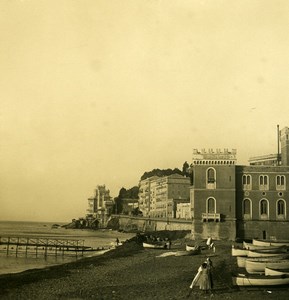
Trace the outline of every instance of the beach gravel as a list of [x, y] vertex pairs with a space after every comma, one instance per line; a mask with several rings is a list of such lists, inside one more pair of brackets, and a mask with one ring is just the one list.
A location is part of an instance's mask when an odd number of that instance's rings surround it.
[[[276, 288], [256, 287], [239, 289], [231, 285], [231, 275], [236, 269], [236, 259], [231, 256], [231, 242], [225, 241], [216, 241], [216, 253], [205, 250], [201, 254], [193, 256], [175, 256], [157, 257], [168, 250], [143, 249], [137, 242], [130, 241], [119, 247], [100, 256], [87, 258], [76, 262], [39, 270], [30, 270], [22, 273], [0, 276], [0, 299], [7, 299], [97, 299], [101, 300], [120, 299], [211, 299], [232, 299], [236, 300], [243, 299], [288, 299], [289, 287]], [[213, 263], [214, 289], [212, 293], [205, 294], [196, 287], [192, 291], [189, 296], [189, 286], [199, 266], [209, 255]], [[173, 241], [172, 251], [183, 250], [185, 246], [184, 240]]]

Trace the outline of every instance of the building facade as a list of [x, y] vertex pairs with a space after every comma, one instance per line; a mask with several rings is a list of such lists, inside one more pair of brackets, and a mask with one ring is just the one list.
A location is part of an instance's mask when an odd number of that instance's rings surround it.
[[108, 188], [107, 190], [105, 185], [98, 185], [95, 190], [95, 192], [94, 196], [88, 199], [88, 203], [87, 216], [90, 216], [99, 220], [99, 225], [102, 227], [106, 226], [105, 225], [107, 220], [111, 214], [112, 213], [113, 203], [112, 197], [110, 197], [110, 191]]
[[212, 151], [212, 149], [199, 151], [195, 149], [193, 153], [193, 160], [190, 169], [192, 185], [190, 191], [191, 212], [193, 221], [192, 234], [197, 238], [206, 238], [210, 236], [217, 239], [228, 239], [233, 240], [237, 238], [248, 239], [255, 238], [288, 239], [289, 235], [289, 129], [286, 127], [280, 131], [281, 153], [267, 155], [251, 158], [249, 166], [240, 166], [236, 164], [236, 150], [227, 151], [228, 149]]
[[[150, 217], [161, 218], [176, 218], [176, 211], [177, 203], [186, 203], [190, 205], [189, 196], [190, 179], [181, 175], [177, 174], [173, 174], [171, 175], [162, 177], [154, 176], [140, 181], [139, 198], [139, 207], [142, 212], [144, 216]], [[191, 217], [186, 214], [186, 215], [189, 219]], [[185, 210], [188, 210], [186, 206]]]

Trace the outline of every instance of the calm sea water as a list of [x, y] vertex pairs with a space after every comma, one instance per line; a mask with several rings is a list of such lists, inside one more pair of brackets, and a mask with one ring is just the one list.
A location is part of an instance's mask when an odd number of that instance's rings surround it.
[[[90, 246], [94, 248], [101, 247], [107, 248], [114, 244], [117, 237], [121, 241], [131, 238], [134, 234], [122, 233], [109, 230], [95, 230], [97, 231], [75, 229], [55, 228], [51, 228], [54, 223], [44, 222], [22, 222], [0, 221], [0, 237], [27, 237], [34, 238], [38, 237], [56, 239], [68, 239], [84, 241], [84, 246]], [[45, 257], [39, 254], [37, 257], [33, 254], [29, 254], [28, 256], [20, 254], [18, 257], [12, 252], [7, 256], [4, 250], [0, 254], [0, 274], [16, 273], [35, 268], [42, 268], [53, 265], [74, 261], [81, 258], [81, 256], [76, 257], [75, 255], [67, 256], [69, 255], [59, 256], [52, 255], [45, 258]], [[103, 252], [89, 252], [84, 256], [99, 255]]]

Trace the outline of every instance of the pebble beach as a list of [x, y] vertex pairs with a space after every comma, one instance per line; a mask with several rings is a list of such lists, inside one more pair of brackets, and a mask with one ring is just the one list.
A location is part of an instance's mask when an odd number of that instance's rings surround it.
[[[244, 299], [288, 299], [289, 287], [273, 288], [260, 287], [240, 288], [232, 286], [231, 274], [236, 271], [236, 259], [231, 256], [231, 241], [215, 241], [216, 247], [215, 253], [209, 250], [205, 250], [200, 254], [192, 256], [162, 256], [163, 253], [185, 249], [186, 239], [172, 240], [172, 250], [145, 249], [139, 244], [133, 241], [127, 241], [123, 245], [105, 253], [100, 256], [91, 257], [75, 262], [43, 269], [30, 270], [20, 273], [0, 276], [0, 299], [97, 299], [101, 300], [116, 299], [226, 299]], [[189, 288], [199, 266], [209, 256], [213, 263], [213, 274], [214, 288], [212, 293], [205, 294], [196, 287], [191, 290]]]

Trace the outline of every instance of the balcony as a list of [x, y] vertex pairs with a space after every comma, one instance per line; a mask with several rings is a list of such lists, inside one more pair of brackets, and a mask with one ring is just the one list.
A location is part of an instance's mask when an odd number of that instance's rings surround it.
[[221, 218], [220, 214], [216, 213], [202, 213], [202, 221], [205, 222], [213, 221], [216, 222], [220, 222]]

